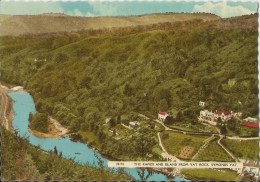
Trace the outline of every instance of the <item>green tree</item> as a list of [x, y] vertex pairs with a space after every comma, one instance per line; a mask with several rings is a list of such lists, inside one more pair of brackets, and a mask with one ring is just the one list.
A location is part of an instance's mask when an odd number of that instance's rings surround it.
[[158, 87], [158, 88], [154, 90], [153, 95], [154, 99], [156, 104], [159, 104], [162, 99], [166, 99], [168, 106], [171, 106], [171, 94], [170, 90], [166, 89], [165, 89]]
[[176, 120], [177, 122], [181, 122], [185, 119], [184, 118], [182, 111], [178, 111], [177, 115], [176, 116]]
[[224, 125], [220, 127], [222, 128], [220, 130], [221, 134], [224, 134], [224, 136], [227, 132], [226, 126]]
[[[147, 181], [149, 177], [153, 175], [154, 173], [154, 172], [149, 170], [143, 169], [138, 169], [137, 171], [139, 178], [140, 176], [140, 181]], [[147, 170], [147, 174], [146, 172]]]
[[162, 111], [167, 111], [168, 109], [168, 104], [166, 99], [161, 99], [159, 105], [159, 110]]
[[165, 119], [164, 123], [167, 125], [172, 125], [174, 121], [174, 118], [171, 116], [167, 116]]
[[128, 84], [127, 83], [124, 87], [124, 92], [123, 90], [124, 95], [129, 96], [131, 96], [133, 93], [133, 88]]
[[115, 127], [116, 125], [116, 120], [113, 118], [111, 118], [109, 123], [111, 128]]
[[116, 136], [116, 130], [114, 128], [113, 132], [113, 136]]
[[223, 125], [223, 122], [221, 118], [219, 116], [217, 119], [217, 126], [221, 126], [220, 127]]
[[30, 124], [30, 128], [34, 130], [36, 130], [42, 132], [48, 132], [48, 115], [45, 113], [36, 113], [36, 114], [32, 116], [31, 114], [30, 119], [31, 119]]
[[237, 127], [237, 122], [235, 118], [233, 116], [227, 123], [228, 130], [229, 129], [232, 131], [236, 131]]
[[54, 154], [58, 155], [58, 151], [55, 145], [54, 147]]

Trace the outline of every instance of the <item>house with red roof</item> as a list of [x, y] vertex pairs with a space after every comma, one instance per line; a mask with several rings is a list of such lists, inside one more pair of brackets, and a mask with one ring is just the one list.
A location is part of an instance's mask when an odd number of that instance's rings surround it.
[[216, 110], [215, 115], [215, 117], [216, 119], [221, 118], [222, 121], [228, 121], [232, 118], [233, 114], [233, 112], [231, 111], [226, 111]]
[[233, 112], [231, 111], [225, 111], [217, 110], [214, 112], [206, 110], [201, 110], [200, 112], [199, 121], [208, 123], [212, 125], [217, 125], [217, 121], [219, 117], [223, 122], [229, 121], [233, 116]]
[[160, 111], [158, 114], [158, 119], [161, 121], [165, 121], [166, 117], [170, 115], [166, 112]]

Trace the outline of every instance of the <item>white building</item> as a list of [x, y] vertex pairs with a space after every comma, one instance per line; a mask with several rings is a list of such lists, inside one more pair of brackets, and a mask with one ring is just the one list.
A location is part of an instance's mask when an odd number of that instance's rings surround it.
[[110, 122], [111, 118], [106, 118], [105, 120], [105, 124], [108, 124]]
[[159, 112], [158, 115], [158, 119], [161, 121], [165, 121], [166, 117], [170, 115], [166, 112]]
[[203, 111], [200, 111], [199, 121], [206, 122], [210, 124], [215, 126], [216, 124], [217, 126], [217, 121], [219, 117], [223, 122], [226, 122], [230, 120], [233, 116], [233, 112], [231, 111], [224, 111], [216, 110], [216, 112], [214, 112], [206, 110], [201, 110]]
[[215, 114], [211, 111], [205, 110], [201, 110], [203, 111], [200, 111], [199, 121], [206, 122], [212, 125], [216, 125], [217, 123], [215, 120]]
[[199, 104], [199, 106], [204, 107], [205, 107], [206, 103], [202, 101], [200, 101]]
[[222, 121], [227, 121], [231, 119], [233, 115], [233, 112], [231, 111], [224, 111], [216, 110], [215, 115], [216, 120], [217, 118], [221, 118]]
[[258, 119], [250, 117], [248, 117], [244, 119], [245, 121], [250, 122], [257, 123], [258, 121]]
[[133, 129], [137, 129], [138, 127], [139, 125], [140, 127], [140, 123], [137, 121], [130, 121], [129, 123], [129, 127]]

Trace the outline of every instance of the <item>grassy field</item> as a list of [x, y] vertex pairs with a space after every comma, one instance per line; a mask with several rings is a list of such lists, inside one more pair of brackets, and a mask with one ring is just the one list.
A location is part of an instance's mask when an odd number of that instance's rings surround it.
[[256, 137], [258, 136], [258, 132], [259, 130], [255, 128], [246, 127], [244, 126], [240, 126], [239, 129], [239, 133], [235, 133], [235, 132], [231, 130], [227, 127], [227, 134], [225, 135], [230, 136], [234, 136], [249, 137]]
[[120, 138], [123, 138], [129, 136], [134, 133], [134, 130], [129, 129], [125, 127], [122, 125], [117, 125], [115, 128], [115, 130], [119, 135]]
[[177, 123], [179, 122], [175, 123], [174, 124], [169, 126], [170, 128], [183, 130], [185, 131], [189, 131], [204, 132], [218, 132], [212, 127], [211, 127], [197, 123], [196, 124], [192, 124], [188, 122], [184, 123]]
[[98, 138], [93, 132], [89, 132], [88, 130], [88, 132], [78, 131], [78, 134], [82, 136], [82, 139], [88, 143], [93, 144], [98, 148], [100, 148], [101, 144]]
[[160, 132], [164, 130], [164, 128], [161, 124], [157, 124], [156, 122], [155, 127], [156, 132]]
[[258, 156], [259, 148], [258, 143], [259, 145], [259, 140], [249, 140], [245, 141], [233, 140], [225, 139], [221, 141], [236, 157], [245, 159], [249, 159], [258, 160]]
[[155, 146], [157, 147], [154, 147], [152, 151], [157, 154], [160, 155], [161, 155], [162, 151], [160, 147], [159, 146]]
[[223, 181], [236, 181], [234, 180], [238, 177], [237, 176], [236, 172], [228, 170], [223, 171], [212, 169], [182, 169], [182, 174], [183, 174], [188, 178], [194, 180], [205, 180], [210, 181], [208, 180]]
[[259, 130], [254, 128], [244, 127], [246, 126], [241, 126], [240, 128], [240, 132], [239, 136], [249, 137], [252, 136], [258, 136]]
[[195, 154], [200, 147], [205, 142], [202, 142], [208, 138], [207, 136], [201, 136], [187, 135], [179, 133], [168, 131], [163, 132], [169, 136], [164, 139], [162, 137], [162, 142], [167, 151], [173, 155], [180, 155], [181, 150], [186, 146], [189, 146], [194, 147], [194, 151], [192, 155], [191, 154], [190, 159], [194, 153]]
[[215, 139], [209, 144], [207, 148], [202, 151], [199, 155], [197, 159], [199, 161], [219, 161], [223, 162], [234, 161], [221, 147], [217, 142], [217, 139]]

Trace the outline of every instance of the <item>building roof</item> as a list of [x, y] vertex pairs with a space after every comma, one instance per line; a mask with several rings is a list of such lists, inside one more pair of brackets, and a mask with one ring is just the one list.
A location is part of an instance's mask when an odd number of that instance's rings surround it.
[[160, 115], [167, 115], [167, 112], [161, 112], [163, 111], [159, 112]]
[[131, 125], [136, 125], [136, 123], [131, 121], [131, 122], [128, 123]]
[[246, 117], [248, 118], [244, 119], [245, 121], [252, 122], [258, 122], [258, 119], [250, 117]]
[[231, 113], [231, 111], [223, 111], [217, 110], [216, 113], [218, 115], [222, 115], [222, 113], [225, 115], [230, 115]]
[[242, 124], [244, 126], [255, 128], [258, 128], [259, 127], [257, 123], [253, 123], [245, 121], [243, 121]]

